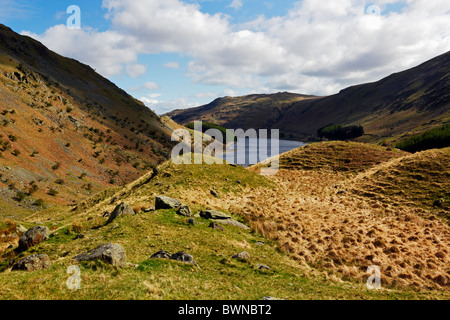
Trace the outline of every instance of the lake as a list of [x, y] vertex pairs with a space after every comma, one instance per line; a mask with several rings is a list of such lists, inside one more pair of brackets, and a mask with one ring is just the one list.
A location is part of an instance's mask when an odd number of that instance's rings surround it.
[[228, 145], [226, 153], [221, 158], [225, 159], [231, 163], [244, 166], [245, 167], [261, 162], [267, 159], [289, 151], [306, 145], [306, 143], [296, 141], [284, 140], [278, 140], [278, 147], [275, 142], [272, 149], [272, 140], [259, 138], [260, 139], [246, 138], [245, 147], [242, 141]]

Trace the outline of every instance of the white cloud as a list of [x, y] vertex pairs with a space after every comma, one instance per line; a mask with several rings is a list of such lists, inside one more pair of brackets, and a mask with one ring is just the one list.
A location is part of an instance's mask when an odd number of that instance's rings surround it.
[[133, 78], [137, 78], [145, 74], [147, 70], [147, 66], [146, 65], [138, 64], [130, 64], [132, 65], [128, 65], [126, 69], [128, 75]]
[[243, 5], [243, 4], [242, 0], [232, 0], [232, 3], [228, 6], [230, 7], [237, 10], [238, 9], [240, 9]]
[[[377, 80], [384, 76], [416, 65], [445, 52], [450, 49], [450, 2], [446, 0], [380, 0], [376, 2], [383, 10], [387, 4], [405, 3], [406, 7], [399, 12], [377, 16], [364, 14], [369, 1], [353, 0], [336, 1], [332, 0], [304, 0], [295, 4], [285, 16], [269, 18], [262, 16], [245, 24], [233, 25], [229, 17], [222, 14], [210, 14], [202, 12], [200, 6], [177, 0], [104, 0], [103, 5], [112, 24], [112, 29], [104, 32], [86, 29], [80, 30], [69, 30], [64, 26], [54, 26], [41, 35], [32, 35], [57, 52], [89, 64], [106, 76], [121, 74], [138, 66], [138, 56], [143, 54], [176, 53], [192, 58], [188, 65], [188, 75], [194, 82], [209, 85], [223, 85], [233, 90], [248, 91], [265, 88], [269, 91], [292, 91], [311, 94], [330, 94], [350, 85]], [[191, 102], [178, 100], [165, 106], [186, 105]]]
[[196, 92], [195, 97], [201, 99], [210, 98], [214, 98], [218, 96], [217, 93], [211, 92], [200, 92], [202, 93], [197, 93]]
[[180, 67], [178, 62], [169, 62], [163, 65], [165, 68], [174, 69], [179, 69], [179, 67]]

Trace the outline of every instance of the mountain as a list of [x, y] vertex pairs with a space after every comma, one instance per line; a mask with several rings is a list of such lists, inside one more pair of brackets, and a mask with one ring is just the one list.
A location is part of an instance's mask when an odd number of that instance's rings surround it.
[[334, 95], [323, 97], [304, 96], [286, 93], [266, 95], [255, 95], [233, 98], [229, 97], [218, 99], [207, 105], [192, 109], [174, 111], [167, 114], [175, 121], [184, 124], [197, 120], [209, 121], [232, 129], [243, 128], [256, 128], [280, 129], [282, 137], [302, 140], [317, 134], [317, 130], [331, 123], [346, 125], [363, 125], [367, 134], [365, 141], [397, 140], [405, 136], [423, 132], [435, 126], [448, 122], [450, 117], [450, 51], [414, 68], [389, 76], [377, 82], [352, 86]]
[[0, 205], [3, 209], [15, 204], [32, 209], [39, 207], [44, 203], [68, 204], [75, 203], [97, 191], [132, 181], [167, 159], [172, 145], [170, 138], [172, 130], [160, 120], [156, 114], [88, 66], [77, 61], [56, 54], [32, 38], [20, 35], [0, 24]]

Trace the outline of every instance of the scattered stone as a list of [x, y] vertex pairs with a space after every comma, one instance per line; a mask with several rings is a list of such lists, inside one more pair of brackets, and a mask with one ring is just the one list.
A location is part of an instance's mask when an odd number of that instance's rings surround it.
[[257, 266], [259, 270], [270, 270], [270, 267], [266, 266], [267, 265], [258, 264]]
[[7, 249], [8, 250], [10, 250], [14, 248], [14, 245], [10, 244]]
[[181, 206], [177, 212], [177, 214], [182, 215], [180, 216], [191, 217], [192, 215], [192, 213], [189, 207], [187, 206]]
[[171, 255], [172, 254], [164, 250], [163, 250], [161, 251], [160, 251], [152, 255], [150, 259], [170, 259]]
[[195, 225], [195, 219], [191, 218], [190, 217], [187, 221], [187, 223], [191, 225]]
[[221, 223], [229, 225], [243, 229], [247, 230], [251, 229], [249, 227], [235, 220], [231, 219], [227, 219], [225, 220], [221, 220]]
[[112, 214], [108, 211], [105, 211], [105, 212], [102, 217], [105, 218], [110, 216]]
[[119, 244], [115, 244], [110, 243], [101, 245], [94, 249], [88, 252], [79, 255], [73, 258], [74, 260], [81, 261], [87, 261], [100, 260], [106, 263], [116, 266], [122, 267], [126, 266], [127, 259], [126, 254], [124, 248]]
[[231, 216], [228, 215], [222, 212], [214, 210], [205, 210], [200, 212], [200, 216], [203, 218], [211, 220], [224, 220], [231, 219]]
[[231, 225], [232, 226], [241, 228], [246, 230], [250, 229], [249, 227], [235, 220], [230, 216], [222, 212], [215, 210], [205, 210], [200, 212], [200, 216], [205, 219], [212, 220], [218, 220], [223, 224]]
[[260, 241], [258, 241], [258, 243], [257, 241], [255, 245], [259, 246], [263, 246], [266, 244], [264, 242]]
[[340, 191], [339, 192], [338, 190], [337, 195], [342, 195], [346, 194], [346, 191], [342, 190]]
[[18, 251], [21, 252], [25, 251], [31, 247], [32, 247], [48, 239], [50, 234], [50, 230], [47, 227], [43, 226], [37, 226], [30, 229], [23, 234], [19, 241], [19, 244]]
[[262, 300], [267, 301], [281, 301], [286, 299], [281, 299], [269, 296], [266, 296], [265, 298], [264, 296]]
[[155, 207], [151, 207], [143, 210], [145, 211], [143, 212], [147, 213], [154, 212], [155, 210], [156, 212]]
[[12, 270], [15, 271], [19, 270], [32, 272], [33, 271], [48, 269], [51, 267], [51, 263], [50, 259], [47, 255], [43, 254], [38, 254], [40, 255], [35, 254], [37, 255], [32, 255], [22, 259], [13, 266]]
[[241, 184], [241, 180], [237, 180], [237, 183], [240, 184]]
[[236, 259], [241, 261], [246, 262], [250, 260], [250, 256], [248, 252], [244, 251], [245, 252], [242, 252], [233, 256], [232, 259]]
[[224, 230], [224, 228], [220, 225], [216, 223], [212, 222], [211, 222], [209, 226], [209, 228], [211, 228], [215, 230], [225, 231]]
[[192, 264], [196, 266], [198, 266], [196, 262], [190, 254], [183, 252], [179, 252], [172, 255], [171, 255], [169, 259], [185, 263]]
[[131, 207], [124, 203], [122, 203], [118, 205], [111, 214], [108, 220], [105, 225], [107, 225], [111, 223], [117, 218], [123, 215], [135, 215], [135, 213], [133, 209]]
[[156, 210], [165, 209], [176, 209], [180, 207], [181, 207], [182, 203], [178, 200], [169, 197], [163, 196], [157, 196], [155, 202], [155, 208]]
[[219, 198], [219, 194], [214, 190], [212, 190], [210, 191], [211, 195], [212, 195], [217, 198]]

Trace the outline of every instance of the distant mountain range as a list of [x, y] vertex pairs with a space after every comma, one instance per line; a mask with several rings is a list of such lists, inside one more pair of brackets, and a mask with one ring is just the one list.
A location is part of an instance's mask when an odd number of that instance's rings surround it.
[[150, 170], [154, 166], [168, 159], [172, 144], [170, 140], [172, 130], [161, 122], [160, 118], [143, 104], [94, 71], [91, 67], [58, 55], [30, 37], [20, 35], [0, 24], [0, 151], [0, 199], [16, 198], [25, 207], [40, 197], [47, 203], [74, 203], [98, 190], [132, 181]]
[[362, 140], [373, 142], [382, 140], [393, 141], [417, 133], [421, 133], [435, 126], [449, 122], [450, 116], [450, 51], [414, 68], [387, 77], [377, 82], [353, 86], [331, 96], [319, 97], [287, 93], [220, 98], [207, 105], [185, 110], [176, 110], [166, 114], [176, 122], [184, 124], [197, 120], [212, 122], [231, 129], [265, 128], [272, 129], [280, 129], [283, 138], [305, 140], [317, 134], [317, 130], [332, 123], [344, 125], [363, 125], [367, 134]]

